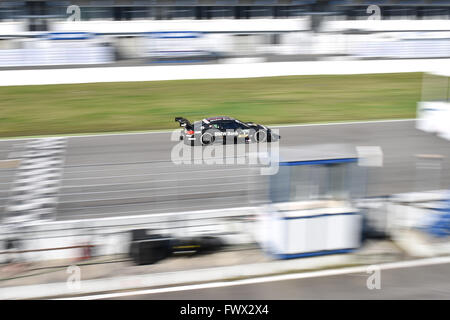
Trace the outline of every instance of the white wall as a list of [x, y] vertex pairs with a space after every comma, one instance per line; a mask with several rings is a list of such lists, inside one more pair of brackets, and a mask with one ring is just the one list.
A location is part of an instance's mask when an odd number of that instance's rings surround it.
[[336, 32], [344, 30], [355, 29], [370, 31], [423, 31], [446, 30], [450, 30], [450, 20], [369, 20], [366, 19], [362, 20], [355, 20], [333, 21], [325, 21], [321, 27], [321, 31], [330, 32]]
[[25, 22], [0, 22], [0, 36], [5, 35], [9, 35], [21, 33], [27, 31], [27, 27]]
[[218, 79], [302, 75], [341, 74], [399, 73], [404, 72], [427, 72], [440, 66], [450, 63], [450, 59], [409, 59], [407, 60], [378, 60], [356, 61], [316, 61], [255, 63], [241, 64], [236, 63], [230, 64], [181, 65], [130, 67], [108, 67], [61, 69], [22, 70], [8, 70], [0, 71], [0, 86], [82, 83], [109, 82], [154, 81], [192, 79]]
[[223, 19], [201, 20], [146, 20], [124, 21], [76, 21], [70, 22], [64, 21], [52, 22], [50, 25], [50, 30], [59, 32], [68, 31], [76, 31], [106, 33], [145, 32], [168, 31], [185, 31], [208, 32], [236, 32], [275, 31], [285, 31], [308, 30], [310, 26], [309, 17], [295, 19]]

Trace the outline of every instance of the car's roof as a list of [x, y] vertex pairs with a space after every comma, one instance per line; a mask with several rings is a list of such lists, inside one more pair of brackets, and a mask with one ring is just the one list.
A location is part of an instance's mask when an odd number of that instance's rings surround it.
[[226, 116], [215, 116], [217, 117], [212, 117], [204, 119], [202, 120], [204, 121], [206, 120], [207, 122], [211, 122], [225, 120], [234, 120], [236, 119]]

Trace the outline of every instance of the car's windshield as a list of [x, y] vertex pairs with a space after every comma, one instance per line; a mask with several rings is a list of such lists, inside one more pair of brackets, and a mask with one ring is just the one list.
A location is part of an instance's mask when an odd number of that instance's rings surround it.
[[236, 122], [239, 126], [240, 127], [243, 129], [249, 129], [250, 127], [246, 124], [239, 120], [235, 120]]

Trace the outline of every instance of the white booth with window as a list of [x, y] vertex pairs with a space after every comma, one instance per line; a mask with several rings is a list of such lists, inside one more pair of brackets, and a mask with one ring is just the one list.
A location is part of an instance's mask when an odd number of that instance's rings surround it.
[[259, 242], [266, 252], [280, 259], [294, 258], [318, 255], [350, 252], [359, 247], [361, 243], [362, 223], [362, 215], [352, 203], [352, 198], [365, 191], [362, 186], [364, 179], [363, 168], [358, 165], [358, 158], [353, 147], [342, 145], [321, 145], [280, 150], [279, 170], [276, 174], [269, 177], [270, 186], [268, 191], [270, 202], [261, 212], [259, 219]]
[[422, 98], [417, 107], [417, 118], [416, 127], [420, 130], [436, 134], [445, 139], [450, 140], [450, 68], [441, 68], [439, 71], [431, 72], [424, 74], [422, 85]]

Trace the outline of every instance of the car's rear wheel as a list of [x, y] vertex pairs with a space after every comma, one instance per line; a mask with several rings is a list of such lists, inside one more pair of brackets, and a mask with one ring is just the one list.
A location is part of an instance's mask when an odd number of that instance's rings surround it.
[[213, 135], [211, 133], [207, 132], [201, 136], [201, 141], [202, 145], [208, 145], [213, 143], [215, 139]]

